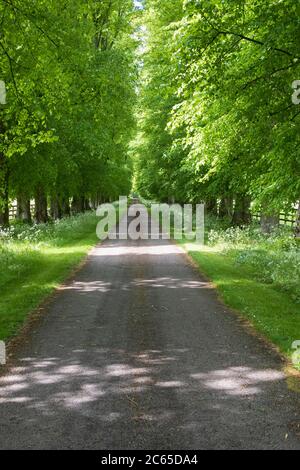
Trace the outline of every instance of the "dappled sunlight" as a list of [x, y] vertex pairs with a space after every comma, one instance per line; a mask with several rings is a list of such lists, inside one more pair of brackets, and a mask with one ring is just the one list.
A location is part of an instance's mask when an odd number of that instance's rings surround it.
[[80, 241], [81, 242], [75, 243], [70, 246], [59, 246], [55, 247], [49, 246], [47, 245], [43, 250], [43, 247], [41, 247], [41, 251], [44, 252], [48, 256], [56, 256], [60, 257], [67, 254], [76, 254], [81, 255], [85, 253], [88, 248], [93, 244], [89, 243]]
[[198, 281], [192, 278], [190, 279], [184, 279], [169, 277], [154, 277], [150, 279], [138, 278], [128, 282], [123, 282], [116, 280], [112, 283], [99, 280], [97, 281], [73, 281], [69, 284], [60, 286], [58, 290], [63, 291], [74, 291], [83, 294], [96, 292], [104, 294], [112, 290], [117, 288], [121, 290], [129, 290], [133, 288], [145, 287], [152, 288], [162, 288], [175, 289], [179, 288], [184, 289], [213, 289], [211, 282], [202, 281]]
[[91, 281], [87, 282], [77, 281], [73, 281], [71, 284], [63, 286], [60, 287], [59, 290], [69, 290], [85, 292], [107, 292], [111, 289], [111, 284], [106, 282], [98, 281]]
[[172, 243], [160, 244], [154, 241], [152, 242], [145, 243], [142, 245], [133, 245], [107, 244], [103, 244], [103, 246], [97, 248], [92, 252], [92, 256], [100, 257], [113, 256], [140, 256], [144, 255], [159, 256], [174, 254], [182, 254], [183, 250], [179, 247]]
[[139, 287], [142, 286], [152, 287], [159, 288], [169, 288], [173, 289], [180, 288], [196, 289], [207, 288], [213, 288], [209, 282], [201, 281], [197, 281], [194, 279], [181, 279], [169, 277], [157, 277], [159, 278], [147, 279], [139, 279], [135, 280], [135, 285]]
[[142, 375], [151, 372], [151, 369], [143, 368], [132, 368], [125, 364], [116, 364], [109, 366], [106, 368], [105, 375], [111, 377], [119, 377], [135, 375]]
[[[121, 408], [125, 403], [126, 415], [136, 399], [140, 406], [144, 394], [148, 397], [161, 391], [171, 391], [177, 395], [184, 394], [198, 394], [200, 398], [209, 398], [211, 392], [218, 392], [220, 400], [228, 397], [239, 399], [247, 396], [267, 393], [267, 386], [285, 379], [285, 373], [271, 369], [259, 369], [243, 366], [204, 371], [195, 370], [195, 366], [189, 366], [185, 359], [193, 352], [186, 349], [169, 349], [164, 350], [148, 350], [131, 353], [121, 350], [95, 350], [93, 355], [101, 361], [101, 366], [90, 366], [85, 360], [86, 350], [73, 351], [74, 359], [68, 360], [63, 357], [51, 358], [25, 358], [19, 362], [23, 365], [11, 368], [11, 374], [0, 379], [0, 405], [7, 406], [11, 403], [19, 404], [31, 411], [36, 409], [39, 413], [32, 415], [38, 421], [42, 414], [61, 412], [64, 408], [85, 414], [89, 413], [89, 407], [96, 403], [100, 404], [100, 413], [95, 411], [95, 419], [111, 422], [124, 418], [122, 412], [112, 414], [105, 410], [107, 400], [114, 399]], [[153, 420], [163, 420], [172, 417], [167, 409], [154, 410], [150, 409], [141, 414], [138, 419]], [[119, 361], [111, 362], [110, 357], [117, 357]], [[100, 361], [94, 360], [94, 364]]]
[[260, 386], [258, 385], [270, 382], [274, 382], [285, 379], [285, 374], [282, 372], [274, 370], [258, 370], [247, 367], [229, 367], [229, 368], [222, 370], [211, 371], [207, 373], [199, 373], [190, 375], [193, 379], [198, 380], [206, 387], [210, 389], [221, 391], [229, 395], [254, 395], [260, 392]]
[[186, 383], [179, 381], [174, 380], [172, 381], [162, 381], [158, 382], [155, 384], [157, 387], [168, 388], [176, 388], [183, 387], [187, 384]]
[[210, 252], [211, 250], [211, 248], [207, 245], [201, 244], [195, 241], [191, 241], [189, 242], [184, 242], [184, 247], [187, 252], [197, 252], [201, 251], [206, 252]]
[[[275, 409], [271, 398], [277, 390], [277, 400], [284, 400], [288, 398], [284, 374], [276, 368], [265, 367], [246, 366], [239, 356], [219, 350], [211, 362], [207, 362], [207, 351], [200, 345], [188, 347], [154, 345], [150, 348], [104, 347], [90, 345], [86, 347], [78, 346], [69, 349], [69, 356], [62, 350], [48, 356], [23, 356], [7, 375], [0, 378], [0, 415], [4, 416], [12, 432], [20, 436], [28, 435], [28, 448], [40, 448], [39, 432], [42, 436], [43, 448], [51, 447], [53, 441], [56, 448], [67, 446], [71, 448], [111, 448], [129, 446], [136, 441], [138, 435], [151, 446], [160, 447], [159, 443], [153, 445], [152, 437], [159, 439], [169, 433], [174, 444], [174, 435], [178, 437], [178, 445], [183, 444], [189, 448], [195, 448], [192, 439], [197, 438], [200, 443], [210, 428], [212, 439], [210, 447], [220, 447], [225, 423], [227, 432], [235, 446], [239, 446], [240, 432], [250, 436], [254, 425], [259, 428], [263, 420], [265, 426], [271, 428], [283, 426], [286, 416]], [[73, 441], [76, 431], [70, 425], [82, 431], [84, 435], [79, 432], [79, 441]], [[2, 446], [11, 447], [3, 434]], [[66, 436], [72, 436], [72, 442], [66, 441]]]

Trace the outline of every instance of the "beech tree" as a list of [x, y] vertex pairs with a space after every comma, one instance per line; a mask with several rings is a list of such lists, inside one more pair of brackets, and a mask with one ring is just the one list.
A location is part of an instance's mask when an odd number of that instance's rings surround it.
[[31, 222], [30, 200], [35, 199], [35, 221], [46, 222], [51, 214], [54, 219], [69, 214], [72, 206], [73, 212], [82, 211], [102, 200], [116, 197], [119, 192], [129, 193], [131, 185], [130, 161], [128, 157], [128, 149], [135, 123], [133, 110], [135, 102], [136, 66], [134, 54], [136, 45], [133, 35], [135, 11], [133, 0], [105, 0], [101, 2], [94, 0], [84, 2], [77, 0], [32, 2], [28, 0], [0, 0], [1, 31], [0, 36], [0, 79], [5, 81], [7, 89], [7, 104], [0, 106], [0, 224], [8, 224], [8, 205], [11, 200], [18, 200], [18, 218]]
[[136, 143], [140, 156], [136, 167], [139, 175], [137, 188], [149, 197], [167, 198], [171, 193], [178, 201], [205, 201], [210, 210], [229, 217], [237, 224], [248, 223], [250, 216], [250, 205], [255, 205], [262, 210], [269, 223], [276, 221], [276, 214], [283, 210], [291, 210], [300, 198], [299, 107], [292, 103], [292, 84], [299, 76], [299, 5], [292, 1], [231, 0], [231, 2], [198, 0], [182, 0], [159, 2], [155, 0], [147, 0], [145, 4], [146, 44], [144, 55], [144, 75], [148, 78], [142, 82], [139, 142]]

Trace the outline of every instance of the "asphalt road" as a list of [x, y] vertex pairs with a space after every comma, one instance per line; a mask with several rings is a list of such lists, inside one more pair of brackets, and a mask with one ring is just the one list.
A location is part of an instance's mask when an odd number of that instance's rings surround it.
[[196, 271], [180, 249], [169, 241], [106, 241], [92, 251], [86, 264], [52, 299], [44, 314], [18, 352], [14, 365], [0, 381], [0, 449], [150, 449], [154, 450], [201, 449], [299, 449], [300, 396], [293, 388], [293, 382], [284, 375], [280, 358], [258, 339], [249, 333], [236, 317], [218, 301], [215, 291]]

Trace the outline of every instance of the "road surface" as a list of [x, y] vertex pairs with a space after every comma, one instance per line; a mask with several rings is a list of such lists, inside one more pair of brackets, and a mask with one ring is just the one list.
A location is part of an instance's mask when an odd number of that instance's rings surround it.
[[19, 350], [13, 366], [0, 380], [0, 449], [145, 449], [150, 450], [203, 449], [299, 449], [300, 399], [282, 371], [283, 364], [278, 356], [242, 326], [237, 317], [219, 302], [213, 288], [202, 278], [177, 246], [170, 241], [115, 241], [104, 242], [92, 251], [85, 266], [52, 298], [41, 319]]

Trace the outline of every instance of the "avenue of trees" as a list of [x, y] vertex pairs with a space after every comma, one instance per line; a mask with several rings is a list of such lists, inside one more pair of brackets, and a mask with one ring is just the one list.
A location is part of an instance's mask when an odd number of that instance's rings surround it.
[[19, 220], [31, 222], [30, 201], [35, 200], [35, 222], [42, 222], [80, 211], [130, 192], [131, 185], [141, 196], [161, 201], [205, 202], [208, 211], [231, 220], [233, 224], [242, 225], [250, 221], [250, 208], [261, 212], [266, 227], [276, 225], [279, 212], [289, 212], [298, 206], [300, 234], [300, 106], [292, 101], [293, 83], [300, 78], [300, 3], [292, 0], [91, 0], [0, 0], [0, 80], [6, 82], [7, 104], [0, 104], [0, 225], [7, 225], [9, 204], [17, 200]]
[[300, 4], [291, 0], [163, 0], [146, 0], [145, 5], [143, 63], [141, 83], [138, 136], [135, 142], [136, 158], [136, 189], [146, 197], [164, 200], [206, 202], [209, 211], [230, 217], [234, 224], [243, 224], [249, 221], [251, 205], [261, 211], [267, 224], [275, 223], [280, 211], [289, 211], [298, 205], [300, 197], [300, 107], [292, 102], [292, 83], [300, 77]]
[[135, 56], [136, 41], [133, 34], [136, 14], [133, 0], [0, 0], [0, 80], [5, 82], [7, 91], [6, 104], [0, 104], [0, 225], [7, 225], [9, 204], [12, 200], [18, 202], [18, 219], [31, 222], [30, 201], [35, 200], [35, 222], [46, 222], [49, 216], [55, 218], [82, 211], [90, 206], [128, 192], [131, 186], [131, 165], [128, 156], [128, 145], [134, 129], [134, 117], [133, 108], [135, 104], [137, 70]]

